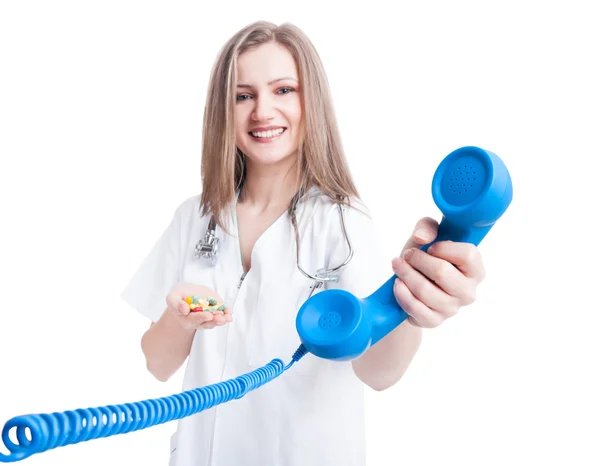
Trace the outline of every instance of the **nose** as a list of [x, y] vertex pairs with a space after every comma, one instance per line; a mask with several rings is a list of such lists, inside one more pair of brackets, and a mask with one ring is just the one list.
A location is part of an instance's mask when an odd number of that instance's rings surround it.
[[269, 95], [260, 95], [255, 100], [255, 106], [252, 113], [252, 116], [255, 121], [265, 121], [272, 120], [274, 116], [274, 109], [272, 101]]

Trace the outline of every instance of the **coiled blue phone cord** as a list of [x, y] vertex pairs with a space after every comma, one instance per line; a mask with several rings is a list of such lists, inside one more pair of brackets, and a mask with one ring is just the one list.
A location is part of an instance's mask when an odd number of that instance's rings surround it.
[[[225, 402], [243, 397], [247, 393], [276, 378], [307, 354], [305, 346], [300, 344], [287, 367], [280, 359], [274, 359], [263, 367], [238, 377], [219, 383], [187, 391], [166, 397], [125, 404], [75, 410], [49, 414], [33, 414], [15, 417], [6, 423], [2, 432], [2, 440], [11, 454], [7, 456], [0, 453], [0, 463], [16, 462], [35, 454], [55, 448], [90, 440], [128, 433], [186, 417]], [[9, 437], [9, 431], [16, 427], [17, 445]], [[31, 440], [26, 437], [26, 429], [29, 429]]]

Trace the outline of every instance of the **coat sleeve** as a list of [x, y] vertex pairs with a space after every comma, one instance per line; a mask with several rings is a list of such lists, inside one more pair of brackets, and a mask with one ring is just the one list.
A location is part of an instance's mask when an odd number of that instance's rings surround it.
[[181, 250], [182, 211], [183, 203], [176, 210], [170, 222], [158, 239], [148, 254], [143, 260], [121, 293], [121, 298], [133, 308], [154, 322], [158, 321], [166, 308], [166, 298], [171, 289], [180, 280]]
[[[353, 249], [353, 256], [349, 263], [340, 271], [339, 282], [328, 284], [327, 289], [343, 289], [360, 298], [366, 297], [374, 292], [394, 274], [391, 263], [391, 257], [386, 257], [381, 235], [377, 230], [367, 207], [359, 202], [355, 207], [344, 207], [344, 215], [345, 225], [349, 240]], [[333, 252], [328, 260], [329, 267], [335, 267], [344, 262], [348, 254], [348, 247], [338, 215], [335, 223], [332, 224], [329, 240]]]

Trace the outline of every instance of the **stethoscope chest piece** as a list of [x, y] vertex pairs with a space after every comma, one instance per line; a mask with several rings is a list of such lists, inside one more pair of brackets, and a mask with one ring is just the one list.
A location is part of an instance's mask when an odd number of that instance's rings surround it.
[[219, 250], [219, 239], [215, 233], [215, 222], [212, 217], [209, 224], [209, 227], [205, 233], [204, 238], [196, 244], [194, 252], [196, 258], [200, 258], [209, 259], [214, 267], [216, 263]]

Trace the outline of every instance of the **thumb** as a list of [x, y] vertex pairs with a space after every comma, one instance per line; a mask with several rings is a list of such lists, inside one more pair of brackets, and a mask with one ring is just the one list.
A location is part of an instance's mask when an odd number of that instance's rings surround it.
[[185, 300], [179, 293], [171, 292], [167, 297], [166, 302], [167, 300], [167, 305], [173, 313], [185, 316], [190, 313], [189, 304]]
[[401, 254], [406, 250], [412, 248], [418, 248], [426, 244], [433, 242], [437, 236], [439, 226], [437, 221], [430, 217], [423, 217], [416, 224], [412, 234], [405, 244], [402, 249]]
[[178, 313], [184, 316], [187, 316], [191, 311], [190, 306], [186, 300], [182, 299], [178, 302], [177, 307]]

